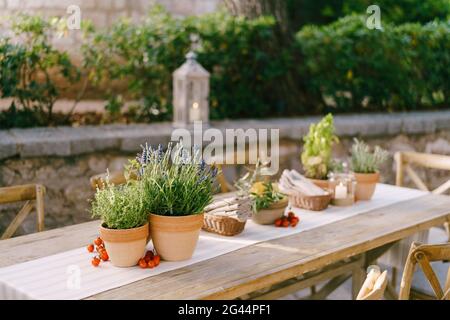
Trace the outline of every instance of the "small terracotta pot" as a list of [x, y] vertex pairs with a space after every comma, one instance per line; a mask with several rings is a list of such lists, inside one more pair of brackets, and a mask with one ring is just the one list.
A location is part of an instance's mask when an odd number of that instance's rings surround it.
[[149, 232], [148, 222], [146, 224], [140, 227], [129, 229], [112, 229], [106, 228], [102, 225], [100, 228], [100, 235], [105, 244], [105, 247], [112, 264], [118, 267], [126, 267], [135, 266], [138, 262], [145, 254], [147, 239]]
[[257, 212], [252, 214], [252, 221], [258, 224], [267, 225], [274, 224], [274, 223], [277, 219], [282, 217], [284, 214], [285, 208], [287, 207], [288, 203], [288, 199], [286, 196], [285, 198], [273, 204], [268, 208], [267, 209], [263, 209]]
[[204, 213], [184, 216], [165, 216], [153, 214], [149, 214], [150, 228], [154, 247], [163, 260], [170, 261], [178, 261], [190, 259], [192, 256], [198, 241], [200, 231], [203, 225]]
[[328, 190], [329, 186], [328, 184], [328, 180], [326, 178], [325, 180], [321, 179], [315, 179], [307, 178], [317, 186], [325, 190]]
[[378, 172], [374, 173], [368, 173], [370, 174], [362, 173], [354, 173], [356, 181], [356, 185], [355, 196], [356, 200], [370, 200], [374, 193], [376, 186], [377, 182], [379, 182], [380, 176]]

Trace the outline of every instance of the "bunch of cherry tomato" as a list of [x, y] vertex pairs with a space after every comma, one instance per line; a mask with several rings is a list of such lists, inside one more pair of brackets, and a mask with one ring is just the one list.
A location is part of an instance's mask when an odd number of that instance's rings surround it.
[[283, 216], [283, 217], [276, 220], [275, 222], [275, 226], [278, 227], [288, 227], [290, 226], [295, 227], [298, 223], [300, 221], [299, 217], [295, 216], [295, 214], [291, 211], [289, 211], [287, 216]]
[[91, 261], [91, 263], [94, 267], [98, 267], [101, 261], [108, 261], [109, 257], [105, 248], [103, 240], [99, 237], [97, 237], [94, 241], [94, 242], [88, 245], [87, 248], [88, 252], [93, 253], [95, 248], [95, 250], [97, 253]]
[[144, 268], [152, 268], [157, 267], [160, 263], [160, 256], [149, 250], [150, 251], [147, 251], [144, 257], [140, 259], [138, 263], [139, 267]]
[[[109, 257], [105, 248], [103, 240], [98, 236], [93, 242], [87, 246], [88, 252], [92, 253], [95, 251], [98, 253], [92, 258], [91, 263], [94, 267], [98, 267], [102, 261], [108, 261]], [[160, 256], [149, 250], [146, 253], [144, 257], [139, 260], [138, 265], [142, 268], [154, 268], [160, 264]]]

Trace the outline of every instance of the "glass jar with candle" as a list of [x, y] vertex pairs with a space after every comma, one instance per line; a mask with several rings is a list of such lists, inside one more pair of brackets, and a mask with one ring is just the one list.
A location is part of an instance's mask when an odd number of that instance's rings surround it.
[[329, 189], [332, 194], [332, 199], [331, 204], [337, 206], [348, 206], [353, 204], [355, 200], [355, 192], [356, 182], [353, 173], [335, 173], [333, 172], [329, 174]]

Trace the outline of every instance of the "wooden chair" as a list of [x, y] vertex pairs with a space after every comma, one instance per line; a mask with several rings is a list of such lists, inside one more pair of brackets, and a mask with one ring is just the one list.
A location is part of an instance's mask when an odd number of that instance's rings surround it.
[[400, 287], [399, 299], [406, 300], [410, 298], [412, 282], [415, 269], [417, 264], [420, 266], [432, 289], [437, 299], [442, 300], [450, 300], [450, 267], [448, 271], [446, 282], [443, 289], [430, 263], [434, 261], [441, 261], [450, 260], [450, 243], [434, 245], [416, 243], [412, 243], [410, 251], [405, 266]]
[[28, 184], [26, 185], [8, 187], [4, 187], [0, 188], [0, 204], [14, 203], [15, 202], [26, 201], [22, 208], [1, 236], [0, 240], [11, 238], [32, 210], [34, 208], [36, 208], [37, 218], [37, 230], [39, 232], [44, 230], [44, 204], [45, 186], [38, 184]]
[[[442, 194], [450, 189], [450, 179], [437, 188], [431, 191], [429, 189], [412, 167], [415, 166], [426, 168], [444, 170], [450, 170], [450, 156], [413, 152], [398, 152], [393, 156], [396, 163], [396, 186], [403, 186], [405, 173], [409, 176], [415, 185], [421, 190], [437, 194]], [[428, 237], [428, 233], [424, 232], [404, 240], [397, 245], [390, 254], [390, 258], [385, 258], [385, 259], [394, 261], [392, 265], [392, 283], [395, 289], [398, 270], [401, 269], [405, 262], [410, 244], [414, 241], [426, 241], [425, 237]], [[441, 227], [446, 231], [447, 241], [450, 241], [450, 227], [448, 221]], [[398, 256], [398, 258], [393, 258], [394, 256]]]
[[387, 271], [382, 272], [376, 279], [370, 279], [371, 276], [370, 272], [367, 276], [366, 280], [363, 285], [357, 297], [357, 300], [380, 300], [384, 295], [388, 282]]
[[[97, 186], [100, 189], [104, 188], [106, 180], [106, 178], [108, 174], [106, 173], [101, 173], [103, 174], [98, 174], [91, 177], [90, 179], [90, 183], [93, 190], [97, 190]], [[126, 179], [124, 173], [121, 171], [117, 171], [113, 172], [109, 172], [109, 181], [115, 185], [119, 185], [124, 184], [126, 183]]]
[[[440, 186], [431, 191], [429, 189], [416, 172], [411, 165], [415, 165], [420, 167], [443, 170], [448, 170], [450, 175], [450, 156], [412, 152], [397, 152], [394, 157], [396, 164], [396, 186], [403, 186], [404, 174], [405, 171], [414, 183], [420, 190], [430, 192], [436, 194], [443, 194], [449, 190], [450, 190], [450, 178]], [[442, 226], [446, 231], [448, 237], [448, 241], [450, 241], [450, 227], [448, 221]]]
[[411, 179], [420, 190], [429, 191], [435, 194], [443, 194], [450, 189], [450, 178], [443, 184], [437, 188], [431, 191], [428, 188], [416, 172], [410, 165], [414, 165], [426, 168], [445, 170], [450, 171], [450, 156], [412, 152], [397, 152], [394, 156], [396, 163], [396, 186], [403, 186], [404, 174], [405, 170]]

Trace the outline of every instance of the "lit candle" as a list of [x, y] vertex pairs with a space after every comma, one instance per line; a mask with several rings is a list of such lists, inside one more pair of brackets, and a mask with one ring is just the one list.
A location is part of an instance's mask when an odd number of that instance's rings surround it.
[[197, 121], [201, 121], [201, 115], [200, 111], [199, 104], [198, 102], [193, 102], [192, 107], [190, 110], [190, 121], [192, 122]]
[[347, 187], [341, 182], [337, 185], [335, 189], [335, 193], [334, 198], [337, 199], [343, 199], [347, 198]]

